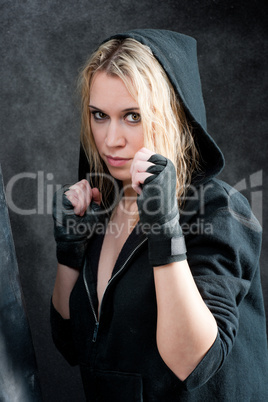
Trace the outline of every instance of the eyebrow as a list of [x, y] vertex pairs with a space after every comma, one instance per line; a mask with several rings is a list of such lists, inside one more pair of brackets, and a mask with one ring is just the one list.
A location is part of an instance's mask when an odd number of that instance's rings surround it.
[[[139, 107], [134, 107], [130, 108], [127, 108], [121, 111], [124, 112], [136, 110], [139, 110]], [[92, 105], [88, 105], [88, 107], [96, 110], [101, 111], [101, 109], [96, 107]]]

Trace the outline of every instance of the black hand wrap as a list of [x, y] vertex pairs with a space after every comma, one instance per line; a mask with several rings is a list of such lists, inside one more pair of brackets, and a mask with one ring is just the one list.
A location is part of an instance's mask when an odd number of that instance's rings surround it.
[[150, 265], [155, 266], [165, 265], [172, 262], [185, 260], [186, 256], [186, 248], [184, 239], [179, 221], [179, 212], [176, 194], [176, 171], [172, 162], [168, 159], [158, 154], [154, 154], [147, 160], [155, 165], [148, 167], [147, 172], [154, 174], [146, 179], [142, 187], [142, 192], [137, 201], [143, 230], [148, 236], [149, 257]]
[[96, 203], [92, 202], [83, 216], [79, 216], [74, 213], [74, 207], [65, 194], [69, 187], [65, 185], [63, 188], [55, 192], [53, 200], [54, 235], [57, 245], [57, 258], [59, 263], [73, 268], [80, 269], [83, 265], [86, 250], [89, 238], [91, 237], [97, 224], [105, 221], [105, 215], [102, 208]]

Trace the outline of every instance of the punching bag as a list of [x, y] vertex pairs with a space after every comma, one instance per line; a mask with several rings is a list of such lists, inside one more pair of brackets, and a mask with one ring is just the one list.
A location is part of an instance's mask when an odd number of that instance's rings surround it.
[[1, 167], [0, 165], [0, 402], [38, 402], [42, 400], [40, 388], [37, 375], [37, 369], [35, 355], [30, 331], [22, 299], [17, 262], [7, 207], [5, 198]]

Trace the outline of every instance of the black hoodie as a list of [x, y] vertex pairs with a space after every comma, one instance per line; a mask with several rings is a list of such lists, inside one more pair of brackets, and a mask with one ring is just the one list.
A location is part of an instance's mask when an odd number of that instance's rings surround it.
[[[62, 320], [52, 305], [51, 312], [52, 331], [55, 344], [70, 363], [80, 365], [85, 392], [89, 401], [115, 401], [119, 402], [146, 401], [231, 401], [267, 401], [268, 359], [264, 309], [260, 279], [259, 262], [261, 243], [261, 227], [253, 215], [246, 199], [227, 184], [215, 178], [224, 167], [224, 159], [220, 150], [207, 132], [205, 111], [196, 55], [196, 41], [188, 36], [169, 31], [148, 29], [132, 31], [116, 35], [111, 38], [133, 38], [150, 47], [154, 55], [163, 67], [183, 104], [194, 130], [196, 144], [202, 157], [202, 174], [195, 175], [181, 214], [180, 222], [184, 233], [187, 249], [187, 259], [199, 291], [218, 323], [218, 336], [211, 348], [200, 363], [185, 381], [180, 381], [161, 359], [156, 346], [156, 329], [157, 309], [152, 268], [148, 264], [147, 237], [136, 229], [132, 232], [123, 247], [114, 268], [112, 277], [103, 297], [99, 322], [96, 314], [98, 307], [96, 287], [98, 260], [104, 235], [95, 235], [90, 241], [86, 263], [72, 292], [70, 300], [71, 320]], [[89, 170], [85, 156], [82, 150], [80, 160], [80, 180]]]

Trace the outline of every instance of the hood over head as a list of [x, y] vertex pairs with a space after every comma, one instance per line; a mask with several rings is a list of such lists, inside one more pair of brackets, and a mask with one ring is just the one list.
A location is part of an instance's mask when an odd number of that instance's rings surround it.
[[[149, 47], [154, 55], [165, 71], [176, 92], [183, 103], [186, 114], [194, 130], [194, 136], [196, 145], [201, 157], [200, 164], [203, 171], [192, 178], [192, 182], [201, 184], [220, 173], [224, 166], [224, 158], [222, 152], [207, 131], [206, 116], [205, 108], [203, 98], [197, 58], [196, 40], [189, 36], [175, 32], [166, 30], [148, 29], [135, 29], [124, 33], [120, 33], [107, 38], [103, 43], [111, 39], [132, 38]], [[80, 174], [83, 169], [83, 154], [80, 158]]]

